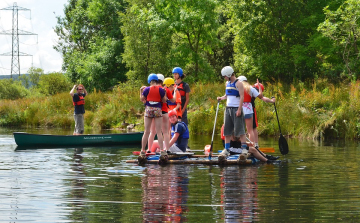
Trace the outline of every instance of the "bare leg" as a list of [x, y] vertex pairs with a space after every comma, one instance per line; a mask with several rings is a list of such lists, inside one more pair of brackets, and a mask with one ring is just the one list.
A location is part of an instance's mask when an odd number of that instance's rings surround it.
[[253, 156], [261, 161], [265, 162], [268, 160], [261, 154], [260, 153], [260, 152], [253, 147], [249, 147], [249, 153], [253, 154]]
[[169, 144], [170, 140], [169, 127], [169, 118], [167, 113], [165, 114], [163, 114], [162, 123], [162, 129], [163, 137], [165, 145], [165, 150], [167, 150], [168, 151], [170, 147]]
[[249, 138], [255, 143], [258, 143], [258, 133], [257, 128], [254, 128], [253, 131], [253, 137], [254, 135], [253, 139]]
[[163, 151], [163, 142], [162, 127], [162, 117], [159, 117], [155, 118], [155, 126], [158, 140], [160, 149], [160, 151]]
[[150, 129], [150, 133], [148, 139], [148, 150], [151, 151], [152, 145], [154, 141], [155, 133], [156, 135], [155, 123], [155, 119], [152, 119], [151, 127]]
[[150, 132], [151, 124], [153, 118], [144, 117], [144, 128], [145, 126], [144, 133], [142, 139], [142, 151], [144, 151], [145, 153], [145, 149], [147, 142], [147, 141], [149, 137]]
[[[253, 118], [247, 118], [249, 119], [245, 119], [245, 120], [247, 131], [249, 135], [250, 140], [253, 142]], [[245, 142], [247, 141], [243, 141], [241, 142]]]

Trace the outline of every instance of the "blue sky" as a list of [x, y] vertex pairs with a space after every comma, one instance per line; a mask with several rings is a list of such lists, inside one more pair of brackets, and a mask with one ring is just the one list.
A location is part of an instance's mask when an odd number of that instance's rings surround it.
[[[23, 35], [19, 37], [20, 43], [20, 52], [21, 52], [33, 55], [33, 57], [24, 56], [20, 57], [20, 65], [21, 73], [26, 73], [31, 66], [42, 68], [46, 73], [57, 71], [61, 71], [62, 59], [61, 54], [54, 50], [53, 47], [56, 43], [58, 39], [57, 36], [53, 30], [57, 23], [56, 16], [60, 16], [63, 17], [64, 13], [63, 14], [64, 5], [67, 4], [68, 0], [18, 0], [14, 1], [6, 0], [0, 0], [0, 9], [12, 7], [15, 1], [19, 7], [29, 9], [32, 11], [19, 11], [19, 29], [38, 34], [37, 36], [27, 36]], [[0, 10], [0, 31], [7, 31], [12, 29], [12, 11], [5, 10]], [[11, 35], [0, 35], [0, 54], [11, 52], [12, 44], [12, 40]], [[0, 75], [10, 74], [11, 66], [11, 56], [0, 56]]]

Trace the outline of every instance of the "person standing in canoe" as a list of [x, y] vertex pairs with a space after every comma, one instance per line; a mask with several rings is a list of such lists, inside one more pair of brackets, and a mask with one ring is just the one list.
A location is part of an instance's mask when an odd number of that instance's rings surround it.
[[178, 120], [181, 121], [182, 116], [181, 107], [181, 97], [180, 93], [176, 88], [175, 82], [173, 78], [165, 78], [164, 83], [165, 86], [171, 91], [174, 96], [175, 94], [175, 102], [173, 102], [169, 100], [167, 100], [167, 103], [169, 110], [175, 110], [177, 113]]
[[[169, 149], [169, 143], [170, 139], [169, 128], [170, 130], [169, 124], [168, 111], [168, 107], [167, 103], [162, 103], [162, 130], [164, 142], [165, 150], [168, 151]], [[154, 139], [156, 132], [155, 124], [155, 120], [153, 119], [152, 121], [149, 138], [148, 139], [148, 151], [152, 151], [152, 150]], [[173, 96], [173, 92], [171, 91], [167, 88], [163, 88], [165, 91], [166, 98], [171, 102], [175, 102], [175, 97]], [[163, 85], [164, 80], [164, 76], [161, 74], [157, 74], [158, 80], [158, 85], [162, 87]]]
[[[71, 97], [72, 96], [74, 108], [74, 112], [75, 128], [73, 135], [80, 135], [84, 133], [84, 116], [85, 110], [84, 106], [85, 102], [85, 96], [87, 95], [87, 91], [86, 90], [82, 84], [78, 84], [80, 85], [74, 85], [70, 92]], [[77, 92], [75, 94], [74, 92], [75, 88]]]
[[185, 77], [185, 74], [184, 76], [183, 71], [180, 67], [174, 67], [172, 73], [174, 78], [177, 86], [177, 90], [180, 92], [182, 104], [181, 105], [182, 116], [181, 120], [187, 125], [188, 125], [187, 112], [187, 106], [189, 102], [189, 98], [190, 88], [188, 84], [182, 81]]
[[169, 151], [173, 153], [182, 152], [186, 152], [186, 149], [188, 145], [189, 135], [189, 131], [187, 125], [183, 122], [179, 122], [177, 116], [177, 112], [174, 110], [170, 110], [168, 114], [171, 125], [171, 134], [170, 147]]
[[165, 91], [162, 87], [158, 85], [158, 76], [155, 74], [149, 74], [148, 79], [149, 87], [144, 86], [140, 88], [140, 100], [145, 102], [144, 124], [145, 126], [144, 133], [142, 139], [142, 148], [140, 154], [138, 158], [139, 163], [143, 163], [146, 159], [145, 150], [146, 146], [150, 133], [151, 124], [154, 119], [157, 136], [162, 156], [167, 155], [166, 151], [163, 148], [162, 122], [162, 103], [166, 103]]
[[224, 113], [224, 127], [225, 145], [225, 149], [221, 152], [219, 157], [219, 161], [222, 161], [226, 159], [226, 157], [230, 155], [229, 148], [230, 150], [230, 141], [233, 134], [236, 138], [240, 138], [241, 144], [242, 142], [241, 148], [248, 149], [248, 147], [246, 143], [244, 115], [242, 111], [243, 110], [244, 90], [243, 83], [236, 78], [233, 68], [229, 66], [225, 66], [221, 71], [221, 75], [225, 78], [226, 82], [226, 86], [225, 95], [217, 98], [218, 101], [223, 100], [227, 100], [226, 105], [226, 109]]

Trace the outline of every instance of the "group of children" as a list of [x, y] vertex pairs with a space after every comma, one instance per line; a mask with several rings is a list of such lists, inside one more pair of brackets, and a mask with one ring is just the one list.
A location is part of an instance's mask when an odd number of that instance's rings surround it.
[[[140, 88], [140, 99], [145, 105], [144, 123], [145, 127], [144, 134], [142, 140], [142, 148], [138, 159], [140, 163], [146, 161], [146, 144], [149, 152], [155, 152], [154, 139], [156, 133], [158, 141], [158, 146], [160, 150], [160, 160], [166, 160], [168, 152], [185, 152], [186, 150], [189, 137], [187, 114], [187, 106], [189, 102], [189, 94], [190, 90], [189, 85], [182, 81], [184, 77], [183, 70], [179, 67], [175, 67], [172, 72], [174, 79], [170, 78], [166, 78], [161, 74], [149, 74], [148, 79], [149, 87], [144, 86]], [[236, 77], [232, 67], [227, 66], [222, 69], [221, 74], [226, 80], [226, 86], [225, 95], [217, 98], [217, 100], [226, 100], [226, 107], [224, 115], [224, 123], [222, 131], [225, 149], [220, 153], [219, 160], [224, 160], [231, 154], [241, 154], [238, 159], [246, 159], [249, 152], [256, 158], [264, 162], [274, 160], [278, 158], [265, 154], [259, 150], [256, 113], [255, 106], [255, 99], [258, 98], [268, 103], [275, 103], [275, 98], [270, 99], [261, 95], [265, 88], [258, 82], [253, 87], [248, 83], [245, 76]], [[247, 138], [245, 132], [245, 126], [249, 135], [249, 141], [254, 143], [249, 147], [246, 142]]]
[[[275, 98], [270, 99], [261, 95], [264, 89], [263, 85], [258, 82], [254, 86], [254, 87], [249, 84], [245, 76], [236, 77], [233, 68], [229, 66], [227, 66], [222, 69], [221, 74], [226, 80], [226, 86], [225, 95], [217, 98], [217, 100], [226, 100], [226, 109], [224, 115], [224, 124], [222, 132], [224, 137], [224, 145], [225, 149], [220, 153], [219, 160], [224, 160], [231, 154], [241, 154], [239, 157], [240, 160], [245, 160], [249, 153], [261, 161], [268, 162], [280, 158], [265, 154], [259, 150], [258, 140], [257, 123], [255, 107], [255, 99], [259, 98], [264, 101], [270, 103], [275, 103]], [[250, 139], [253, 144], [249, 147], [246, 142], [247, 138], [245, 132], [245, 125]]]
[[[187, 147], [189, 136], [189, 131], [187, 125], [187, 110], [186, 108], [189, 101], [189, 94], [190, 90], [189, 85], [182, 81], [184, 77], [183, 70], [179, 67], [175, 67], [172, 72], [174, 79], [170, 78], [166, 78], [161, 74], [149, 74], [148, 79], [149, 87], [143, 86], [140, 89], [140, 100], [145, 104], [144, 125], [145, 127], [142, 139], [142, 148], [138, 160], [140, 164], [146, 161], [146, 145], [148, 145], [148, 152], [155, 152], [156, 148], [153, 146], [155, 134], [157, 135], [158, 142], [157, 144], [160, 150], [160, 161], [166, 161], [168, 152], [185, 152]], [[170, 129], [169, 123], [171, 123], [171, 127]]]

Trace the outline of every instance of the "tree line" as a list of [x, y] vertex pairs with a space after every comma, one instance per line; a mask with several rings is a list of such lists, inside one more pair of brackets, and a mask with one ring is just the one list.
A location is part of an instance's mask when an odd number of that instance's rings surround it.
[[326, 1], [310, 0], [177, 0], [69, 0], [64, 7], [64, 17], [58, 17], [55, 31], [59, 37], [59, 42], [53, 47], [63, 55], [63, 69], [72, 82], [81, 82], [91, 89], [107, 90], [120, 82], [143, 80], [151, 73], [162, 73], [166, 76], [170, 74], [172, 67], [179, 66], [184, 69], [187, 82], [193, 83], [198, 81], [206, 83], [222, 80], [220, 73], [221, 68], [227, 65], [233, 66], [238, 74], [244, 75], [251, 79], [259, 78], [263, 81], [291, 83], [323, 78], [335, 83], [341, 80], [355, 81], [360, 75], [359, 51], [360, 19], [360, 2], [356, 0], [330, 0]]

